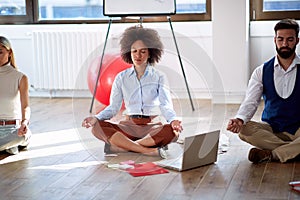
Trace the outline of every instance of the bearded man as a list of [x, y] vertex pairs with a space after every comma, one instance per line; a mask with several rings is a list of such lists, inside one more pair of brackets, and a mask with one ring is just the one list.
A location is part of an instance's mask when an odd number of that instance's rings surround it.
[[[295, 20], [289, 19], [283, 19], [276, 24], [274, 28], [275, 33], [274, 42], [276, 47], [277, 55], [255, 69], [250, 79], [245, 98], [240, 107], [235, 117], [229, 120], [227, 130], [239, 134], [240, 139], [256, 147], [249, 150], [248, 156], [249, 162], [258, 163], [273, 161], [279, 161], [283, 163], [295, 158], [300, 154], [300, 75], [300, 57], [296, 53], [296, 47], [299, 42], [299, 25]], [[264, 108], [260, 122], [253, 121], [251, 120], [257, 109], [262, 97], [264, 101]]]

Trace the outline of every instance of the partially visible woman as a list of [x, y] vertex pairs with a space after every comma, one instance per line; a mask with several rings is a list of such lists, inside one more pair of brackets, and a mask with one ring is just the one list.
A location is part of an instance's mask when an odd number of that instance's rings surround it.
[[29, 105], [29, 93], [28, 80], [27, 76], [18, 70], [15, 63], [14, 54], [10, 43], [8, 39], [0, 35], [0, 106], [0, 151], [5, 151], [11, 154], [19, 154], [19, 146], [24, 148], [28, 146], [31, 133], [28, 127], [31, 112]]
[[[132, 65], [132, 67], [120, 72], [115, 79], [112, 87], [109, 106], [95, 116], [88, 117], [83, 120], [82, 126], [87, 128], [93, 127], [92, 132], [97, 138], [105, 142], [105, 147], [104, 151], [107, 153], [111, 152], [128, 151], [136, 152], [148, 155], [166, 157], [165, 146], [168, 144], [177, 140], [179, 134], [182, 130], [181, 121], [177, 119], [173, 106], [167, 82], [167, 76], [153, 66], [160, 60], [163, 50], [163, 45], [157, 32], [152, 29], [140, 27], [130, 27], [125, 30], [120, 40], [121, 50], [121, 55], [124, 61]], [[119, 111], [122, 105], [122, 101], [124, 101], [127, 114], [125, 120], [117, 124], [107, 121], [116, 115]], [[155, 123], [154, 120], [160, 113], [166, 120], [168, 124], [162, 124], [161, 122]], [[156, 111], [159, 106], [160, 112]]]

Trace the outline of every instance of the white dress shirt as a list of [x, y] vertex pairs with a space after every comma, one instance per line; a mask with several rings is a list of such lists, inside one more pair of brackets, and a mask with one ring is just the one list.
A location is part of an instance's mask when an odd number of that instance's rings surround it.
[[126, 114], [131, 115], [146, 115], [150, 116], [162, 114], [165, 119], [169, 122], [173, 121], [176, 117], [176, 113], [173, 109], [173, 105], [171, 97], [169, 90], [167, 78], [163, 73], [152, 66], [148, 65], [143, 76], [139, 80], [133, 66], [119, 73], [116, 77], [112, 86], [110, 98], [110, 105], [105, 108], [105, 109], [95, 116], [101, 120], [110, 119], [118, 113], [122, 105], [123, 99], [125, 104], [126, 110]]
[[[247, 89], [245, 98], [240, 107], [235, 117], [242, 119], [245, 123], [251, 120], [256, 111], [259, 104], [261, 100], [263, 91], [263, 84], [262, 80], [263, 74], [263, 64], [256, 68], [253, 72], [249, 81], [248, 87]], [[297, 54], [289, 67], [286, 71], [281, 67], [276, 56], [274, 62], [274, 82], [276, 91], [279, 96], [285, 99], [290, 96], [294, 88], [296, 78], [297, 70], [297, 64], [300, 64], [300, 58]]]

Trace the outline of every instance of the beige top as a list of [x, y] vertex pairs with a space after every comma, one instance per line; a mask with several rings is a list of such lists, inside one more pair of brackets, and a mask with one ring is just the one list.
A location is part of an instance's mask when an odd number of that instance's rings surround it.
[[21, 119], [21, 104], [19, 90], [19, 86], [22, 76], [23, 78], [23, 74], [24, 73], [20, 72], [9, 64], [4, 66], [0, 67], [0, 119], [9, 119], [7, 120], [16, 119]]

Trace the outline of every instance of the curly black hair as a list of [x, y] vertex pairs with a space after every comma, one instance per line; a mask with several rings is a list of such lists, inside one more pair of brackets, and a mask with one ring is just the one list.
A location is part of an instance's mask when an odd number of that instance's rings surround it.
[[134, 42], [138, 40], [140, 40], [147, 46], [149, 53], [148, 63], [152, 65], [159, 62], [160, 59], [163, 53], [163, 45], [160, 39], [160, 37], [157, 31], [153, 29], [148, 28], [144, 28], [141, 26], [132, 26], [134, 27], [130, 27], [125, 30], [121, 37], [120, 43], [121, 49], [121, 56], [123, 60], [127, 63], [132, 64], [133, 62], [131, 58], [131, 47]]

